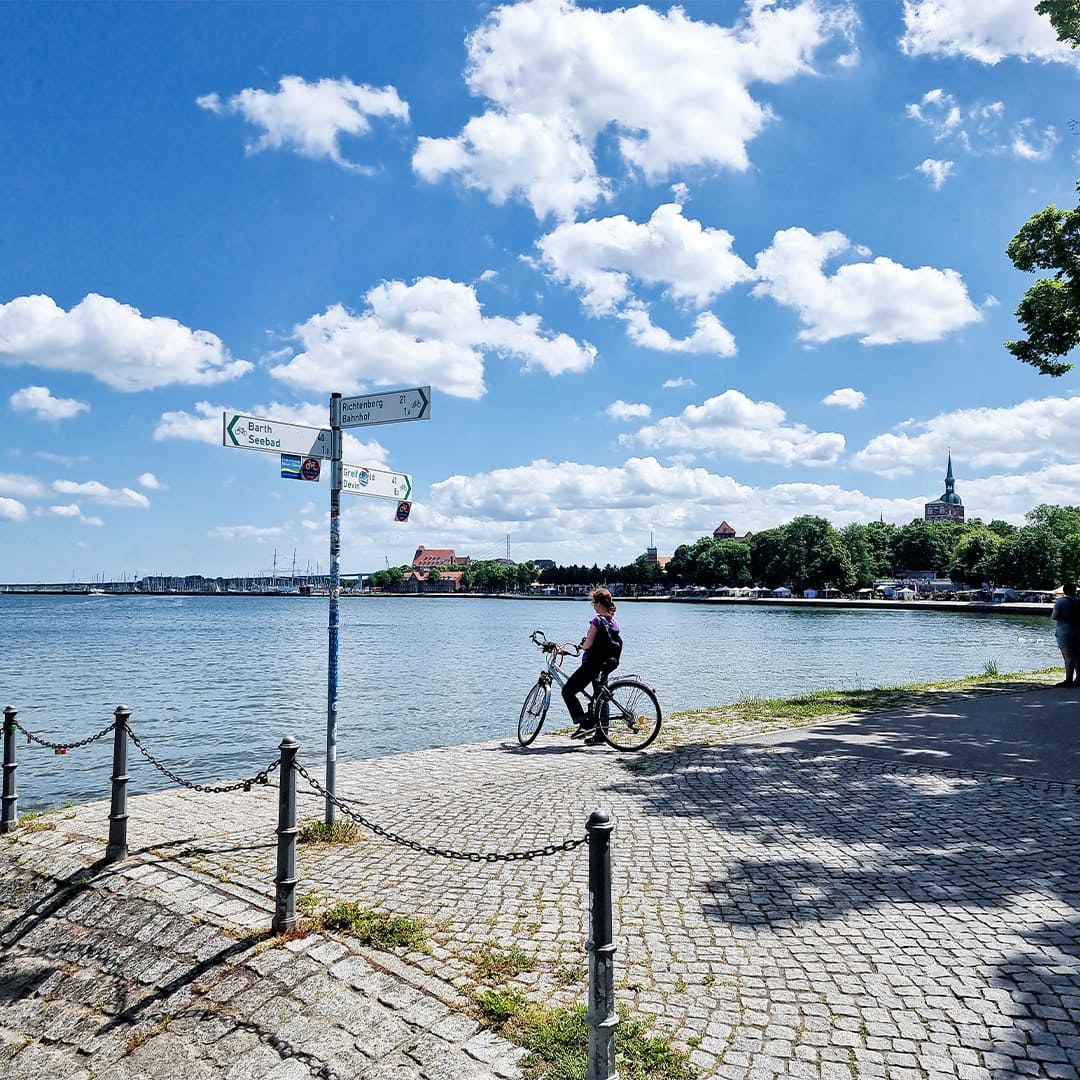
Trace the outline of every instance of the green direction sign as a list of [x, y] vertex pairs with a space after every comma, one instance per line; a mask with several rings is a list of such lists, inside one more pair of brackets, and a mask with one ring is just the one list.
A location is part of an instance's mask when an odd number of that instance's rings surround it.
[[430, 419], [430, 401], [431, 387], [427, 386], [359, 396], [341, 399], [341, 428]]
[[342, 463], [342, 477], [340, 490], [344, 492], [402, 501], [410, 499], [412, 491], [412, 479], [410, 475]]
[[224, 412], [223, 417], [223, 446], [326, 459], [331, 458], [331, 430], [319, 429], [262, 418]]

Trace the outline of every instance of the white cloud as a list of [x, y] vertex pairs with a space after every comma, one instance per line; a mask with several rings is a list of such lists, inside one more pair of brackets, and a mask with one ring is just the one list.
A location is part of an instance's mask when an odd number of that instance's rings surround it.
[[753, 270], [732, 251], [733, 235], [721, 229], [703, 228], [699, 221], [686, 219], [678, 203], [659, 205], [647, 223], [635, 223], [623, 215], [560, 225], [537, 242], [544, 263], [555, 278], [583, 291], [583, 306], [592, 315], [610, 315], [634, 295], [632, 288], [634, 281], [663, 288], [668, 296], [701, 309], [736, 283], [753, 279]]
[[424, 276], [410, 285], [399, 281], [385, 282], [366, 293], [367, 310], [357, 314], [338, 304], [294, 329], [304, 349], [287, 363], [271, 367], [271, 375], [307, 390], [333, 390], [348, 393], [399, 383], [430, 385], [457, 397], [478, 398], [484, 395], [484, 355], [518, 359], [526, 369], [541, 368], [553, 375], [587, 370], [593, 364], [597, 351], [591, 344], [580, 344], [568, 335], [544, 333], [539, 316], [522, 314], [513, 319], [497, 316], [484, 316], [473, 287], [448, 280]]
[[152, 473], [146, 472], [139, 476], [138, 483], [140, 487], [151, 490], [161, 490], [163, 486], [156, 476]]
[[662, 385], [662, 388], [668, 389], [693, 388], [696, 384], [693, 379], [685, 377], [681, 377], [666, 380]]
[[234, 526], [219, 526], [208, 530], [207, 536], [212, 540], [243, 541], [265, 539], [271, 539], [285, 535], [290, 531], [290, 525], [263, 527], [247, 525], [236, 525]]
[[825, 342], [853, 334], [865, 345], [934, 341], [982, 317], [969, 298], [964, 282], [956, 270], [925, 267], [912, 269], [880, 256], [871, 262], [845, 263], [830, 277], [822, 271], [825, 261], [853, 249], [846, 237], [835, 231], [814, 236], [800, 227], [776, 232], [772, 246], [757, 256], [757, 270], [762, 280], [753, 290], [754, 295], [769, 296], [798, 312], [804, 326], [798, 337], [811, 342]]
[[618, 316], [626, 323], [628, 336], [638, 346], [662, 352], [732, 356], [736, 351], [736, 344], [733, 336], [711, 312], [702, 312], [695, 319], [694, 332], [685, 339], [675, 339], [668, 331], [653, 324], [647, 309], [642, 304], [632, 303]]
[[340, 142], [341, 136], [364, 136], [371, 131], [370, 118], [384, 118], [408, 122], [409, 106], [402, 101], [393, 87], [376, 88], [355, 84], [347, 79], [322, 79], [311, 84], [296, 75], [280, 79], [277, 93], [249, 88], [223, 101], [216, 93], [197, 98], [198, 105], [217, 114], [235, 113], [263, 131], [260, 137], [247, 146], [248, 153], [291, 146], [297, 153], [310, 158], [327, 158], [342, 166], [364, 172], [373, 170], [347, 161], [341, 154]]
[[609, 405], [604, 414], [613, 419], [620, 420], [641, 419], [648, 418], [651, 414], [651, 406], [642, 403], [634, 404], [619, 399]]
[[28, 515], [25, 505], [17, 500], [0, 496], [0, 520], [11, 522], [20, 522], [25, 521]]
[[67, 504], [65, 505], [53, 505], [49, 507], [47, 512], [52, 516], [63, 517], [72, 517], [77, 518], [81, 517], [81, 511], [78, 504]]
[[806, 466], [834, 464], [844, 449], [845, 440], [839, 433], [817, 433], [804, 425], [789, 423], [784, 410], [773, 402], [752, 400], [737, 390], [730, 389], [697, 405], [687, 406], [680, 415], [664, 418], [630, 436], [624, 436], [625, 441], [639, 443], [649, 449], [690, 451], [706, 454], [721, 452], [729, 456], [751, 461], [762, 461], [787, 466], [797, 463]]
[[53, 482], [52, 489], [58, 493], [92, 500], [109, 506], [146, 508], [150, 506], [150, 500], [142, 493], [130, 488], [112, 489], [98, 481], [78, 482], [58, 480]]
[[432, 182], [451, 172], [500, 203], [517, 194], [526, 198], [538, 216], [569, 218], [607, 193], [611, 182], [598, 174], [594, 153], [599, 136], [612, 131], [621, 161], [654, 183], [678, 168], [705, 166], [743, 170], [749, 165], [746, 147], [771, 118], [771, 111], [752, 97], [748, 88], [756, 82], [779, 83], [812, 70], [814, 58], [832, 38], [849, 39], [855, 18], [847, 5], [825, 8], [809, 0], [784, 8], [761, 2], [750, 4], [748, 18], [731, 28], [692, 20], [677, 6], [663, 14], [643, 5], [606, 12], [581, 8], [569, 0], [530, 0], [500, 6], [468, 40], [468, 85], [475, 96], [488, 101], [488, 109], [452, 138], [421, 138], [412, 163], [418, 175]]
[[[942, 465], [951, 446], [955, 464], [977, 470], [995, 467], [1013, 469], [1032, 464], [1042, 465], [1075, 458], [1074, 433], [1080, 426], [1080, 400], [1080, 396], [1069, 398], [1055, 397], [1026, 401], [1011, 407], [966, 409], [942, 414], [899, 431], [876, 436], [852, 458], [852, 465], [883, 476], [894, 477]], [[1064, 501], [1073, 505], [1077, 500], [1075, 494]]]
[[158, 316], [146, 318], [135, 308], [96, 294], [90, 294], [67, 313], [46, 295], [22, 296], [0, 306], [0, 364], [9, 366], [28, 365], [44, 369], [87, 373], [117, 391], [139, 391], [177, 384], [213, 384], [234, 379], [253, 369], [249, 362], [233, 359], [218, 337], [205, 330], [192, 330], [169, 318]]
[[823, 399], [823, 404], [831, 406], [837, 406], [855, 410], [861, 408], [866, 400], [866, 396], [862, 391], [847, 387], [834, 390]]
[[36, 498], [41, 497], [45, 494], [45, 490], [39, 481], [33, 477], [12, 473], [0, 473], [0, 495], [15, 495], [25, 498]]
[[9, 399], [12, 410], [34, 412], [39, 419], [56, 421], [70, 418], [90, 409], [89, 404], [72, 399], [54, 397], [46, 387], [38, 386], [28, 386], [13, 393]]
[[[936, 142], [952, 142], [967, 153], [976, 156], [1008, 154], [1020, 160], [1040, 161], [1049, 160], [1061, 139], [1053, 125], [1037, 131], [1031, 118], [1012, 121], [1006, 117], [1006, 106], [1000, 101], [961, 108], [954, 96], [938, 88], [925, 93], [920, 102], [907, 105], [908, 116], [928, 129]], [[939, 189], [953, 170], [954, 162], [928, 158], [918, 167]]]
[[899, 43], [906, 54], [962, 57], [993, 65], [1010, 56], [1031, 60], [1076, 63], [1079, 58], [1069, 48], [1058, 41], [1049, 19], [1036, 13], [1033, 0], [904, 0], [905, 32]]
[[944, 183], [955, 172], [955, 163], [950, 160], [940, 160], [928, 158], [917, 166], [917, 171], [921, 173], [927, 178], [934, 190], [940, 190]]

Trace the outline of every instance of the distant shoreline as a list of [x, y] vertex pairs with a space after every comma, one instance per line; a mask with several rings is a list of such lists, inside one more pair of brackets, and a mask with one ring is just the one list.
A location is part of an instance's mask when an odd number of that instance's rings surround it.
[[[1053, 607], [1052, 603], [1007, 602], [868, 599], [864, 600], [788, 597], [725, 597], [617, 596], [616, 603], [666, 603], [702, 606], [731, 606], [748, 608], [773, 607], [849, 610], [911, 610], [961, 613], [1027, 615], [1048, 617]], [[282, 599], [313, 601], [328, 599], [327, 594], [305, 595], [282, 593], [217, 593], [176, 591], [167, 593], [54, 591], [0, 586], [0, 595], [49, 597], [140, 598], [211, 597], [217, 599]], [[444, 600], [498, 599], [503, 600], [582, 601], [586, 595], [564, 596], [546, 596], [516, 593], [364, 592], [341, 594], [342, 601], [407, 599]]]

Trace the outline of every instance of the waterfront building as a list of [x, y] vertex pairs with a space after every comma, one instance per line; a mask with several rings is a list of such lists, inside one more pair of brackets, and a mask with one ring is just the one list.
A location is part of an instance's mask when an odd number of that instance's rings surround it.
[[924, 507], [924, 517], [926, 521], [952, 521], [963, 524], [965, 519], [965, 511], [960, 497], [956, 493], [950, 452], [948, 458], [947, 472], [945, 477], [946, 487], [945, 493], [936, 500], [926, 503]]

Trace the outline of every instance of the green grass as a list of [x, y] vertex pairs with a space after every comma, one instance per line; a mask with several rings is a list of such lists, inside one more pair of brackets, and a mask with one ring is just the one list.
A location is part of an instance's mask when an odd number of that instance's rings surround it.
[[[524, 1080], [585, 1080], [587, 1069], [588, 1032], [584, 1005], [570, 1009], [551, 1008], [530, 1003], [520, 996], [487, 991], [474, 999], [476, 1013], [483, 1024], [529, 1052], [520, 1064]], [[649, 1036], [640, 1021], [630, 1020], [626, 1011], [620, 1008], [620, 1023], [615, 1034], [616, 1066], [620, 1080], [693, 1080], [698, 1075], [683, 1053], [673, 1049], [665, 1040]]]
[[349, 844], [361, 842], [367, 839], [352, 819], [337, 819], [328, 825], [325, 821], [315, 821], [302, 823], [299, 827], [297, 838], [299, 843], [316, 844]]
[[477, 950], [470, 958], [479, 976], [489, 981], [500, 981], [534, 969], [536, 965], [535, 957], [527, 953], [517, 946], [503, 949], [489, 942]]
[[361, 907], [359, 902], [338, 902], [313, 919], [310, 929], [319, 930], [342, 930], [357, 938], [361, 944], [386, 951], [401, 947], [411, 951], [425, 951], [428, 947], [427, 935], [422, 921], [400, 916], [394, 916]]

